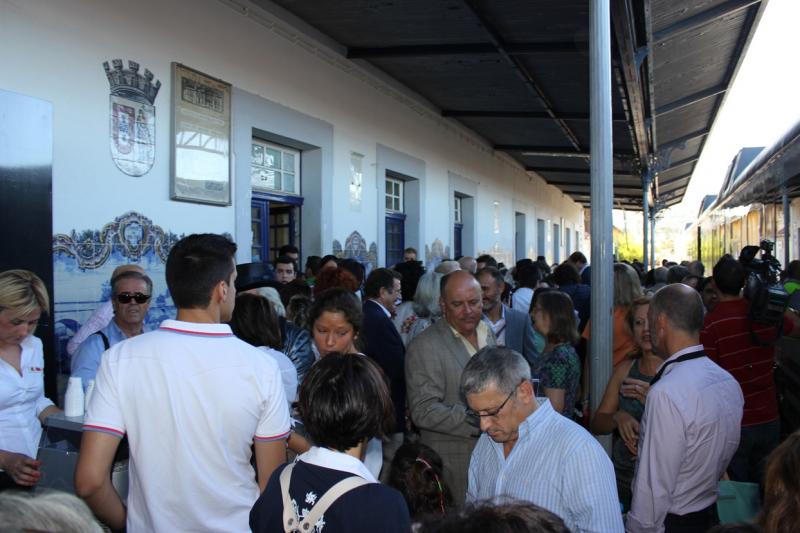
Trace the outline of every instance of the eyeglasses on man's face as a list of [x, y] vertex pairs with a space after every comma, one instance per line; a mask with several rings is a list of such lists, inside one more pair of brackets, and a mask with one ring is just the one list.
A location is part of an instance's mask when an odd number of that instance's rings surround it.
[[124, 292], [116, 295], [116, 300], [121, 304], [129, 304], [132, 300], [139, 304], [145, 304], [152, 296], [138, 292], [134, 293]]
[[488, 418], [497, 417], [502, 410], [511, 398], [516, 392], [518, 388], [525, 380], [523, 379], [509, 394], [499, 407], [481, 412], [476, 411], [470, 408], [465, 409], [468, 416], [475, 416], [479, 418]]

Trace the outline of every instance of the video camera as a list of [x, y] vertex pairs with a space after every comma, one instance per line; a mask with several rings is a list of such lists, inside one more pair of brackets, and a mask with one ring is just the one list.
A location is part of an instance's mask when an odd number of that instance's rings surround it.
[[[759, 246], [752, 245], [744, 247], [740, 253], [739, 260], [743, 265], [747, 273], [743, 292], [746, 299], [750, 301], [750, 319], [757, 322], [780, 327], [783, 323], [783, 318], [789, 299], [789, 295], [780, 283], [781, 264], [772, 254], [774, 247], [774, 242], [767, 240], [762, 240]], [[762, 251], [761, 258], [757, 257], [759, 251]]]

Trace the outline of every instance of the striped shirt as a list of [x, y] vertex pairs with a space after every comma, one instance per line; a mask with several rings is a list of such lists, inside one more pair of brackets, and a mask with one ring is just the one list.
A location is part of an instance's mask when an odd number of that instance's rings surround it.
[[[744, 427], [767, 423], [778, 419], [778, 409], [773, 372], [775, 349], [776, 327], [753, 323], [748, 318], [749, 301], [741, 299], [720, 302], [715, 309], [706, 316], [700, 339], [709, 358], [731, 374], [740, 383], [745, 401], [742, 425]], [[783, 334], [792, 332], [792, 323], [784, 318]], [[755, 344], [752, 337], [754, 333], [764, 345]]]
[[613, 465], [602, 447], [586, 430], [554, 411], [548, 399], [543, 399], [536, 410], [520, 424], [518, 439], [508, 457], [504, 457], [503, 445], [495, 442], [486, 434], [482, 434], [471, 456], [467, 501], [510, 498], [531, 502], [548, 510], [561, 517], [570, 531], [611, 533], [624, 531], [617, 494]]

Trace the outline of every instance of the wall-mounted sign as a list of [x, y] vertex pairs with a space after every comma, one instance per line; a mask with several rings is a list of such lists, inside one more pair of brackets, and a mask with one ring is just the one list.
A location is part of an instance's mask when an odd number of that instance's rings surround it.
[[153, 82], [154, 76], [147, 68], [142, 75], [139, 71], [139, 64], [133, 61], [128, 61], [128, 69], [123, 68], [123, 60], [114, 58], [111, 63], [105, 62], [103, 64], [110, 87], [109, 110], [109, 132], [111, 156], [116, 166], [124, 173], [131, 176], [143, 176], [153, 167], [155, 154], [155, 111], [154, 102], [161, 85], [160, 81]]
[[172, 156], [171, 199], [218, 205], [231, 205], [230, 143], [231, 121], [231, 84], [208, 76], [178, 63], [172, 63]]

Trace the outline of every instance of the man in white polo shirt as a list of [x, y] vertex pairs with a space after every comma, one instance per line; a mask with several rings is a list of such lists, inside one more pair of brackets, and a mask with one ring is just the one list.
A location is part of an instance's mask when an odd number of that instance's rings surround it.
[[[116, 344], [103, 356], [86, 418], [75, 482], [78, 494], [85, 499], [97, 516], [113, 529], [127, 526], [128, 532], [153, 531], [248, 531], [248, 513], [275, 468], [285, 461], [285, 440], [289, 433], [289, 414], [277, 364], [257, 349], [236, 338], [225, 323], [231, 318], [235, 300], [235, 244], [218, 235], [189, 235], [177, 243], [170, 252], [166, 267], [167, 284], [177, 309], [177, 320], [164, 320], [159, 329]], [[126, 509], [110, 482], [110, 471], [120, 439], [127, 433], [130, 447], [130, 484]], [[255, 451], [257, 474], [251, 465], [251, 445]]]

